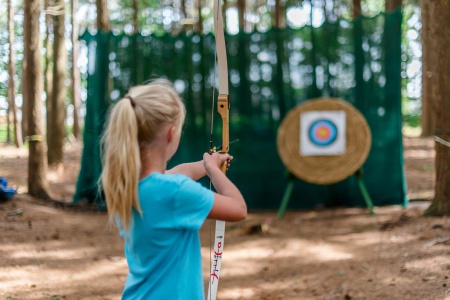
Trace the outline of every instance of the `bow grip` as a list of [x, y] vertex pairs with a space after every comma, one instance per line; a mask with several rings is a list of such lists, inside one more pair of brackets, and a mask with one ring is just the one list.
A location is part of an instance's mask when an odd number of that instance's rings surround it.
[[[223, 94], [219, 94], [218, 97], [217, 105], [218, 111], [221, 116], [222, 120], [222, 148], [220, 152], [221, 153], [228, 153], [229, 151], [229, 107], [230, 107], [228, 95]], [[226, 174], [227, 166], [227, 161], [225, 161], [221, 166], [220, 168], [223, 173]]]

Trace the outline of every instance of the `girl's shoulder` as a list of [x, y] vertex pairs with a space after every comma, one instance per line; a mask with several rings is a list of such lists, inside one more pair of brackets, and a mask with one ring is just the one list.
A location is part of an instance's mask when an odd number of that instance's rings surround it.
[[179, 186], [186, 182], [193, 181], [193, 180], [186, 176], [181, 174], [169, 174], [157, 173], [153, 173], [139, 181], [139, 185], [140, 187], [147, 186], [161, 185], [168, 186]]

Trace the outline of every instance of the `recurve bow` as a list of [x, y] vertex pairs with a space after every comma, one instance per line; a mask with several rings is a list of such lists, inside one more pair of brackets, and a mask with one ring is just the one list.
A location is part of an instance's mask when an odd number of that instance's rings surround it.
[[[229, 111], [230, 105], [229, 100], [228, 77], [228, 71], [224, 32], [223, 25], [222, 7], [221, 0], [214, 0], [214, 27], [216, 43], [216, 50], [218, 69], [218, 81], [219, 85], [218, 92], [217, 109], [222, 119], [222, 144], [220, 153], [229, 153]], [[225, 222], [217, 220], [216, 223], [213, 258], [211, 266], [208, 295], [208, 300], [215, 300], [216, 298], [224, 246]], [[221, 170], [225, 175], [227, 168], [227, 162], [224, 162], [221, 166]]]

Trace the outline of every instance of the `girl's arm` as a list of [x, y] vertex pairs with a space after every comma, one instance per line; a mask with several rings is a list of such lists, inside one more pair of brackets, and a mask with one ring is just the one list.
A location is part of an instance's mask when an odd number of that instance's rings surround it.
[[205, 176], [206, 175], [206, 171], [204, 166], [203, 161], [196, 161], [198, 162], [186, 163], [178, 165], [171, 169], [166, 171], [167, 174], [182, 174], [187, 176], [196, 181]]
[[[247, 215], [247, 207], [244, 198], [238, 189], [226, 176], [220, 169], [221, 162], [221, 157], [207, 154], [205, 154], [203, 160], [206, 172], [215, 188], [218, 193], [214, 193], [214, 204], [208, 216], [209, 219], [213, 219], [227, 221], [239, 221], [245, 219]], [[228, 160], [231, 159], [228, 155]]]
[[[169, 170], [166, 171], [167, 174], [181, 174], [187, 176], [195, 181], [196, 181], [207, 175], [203, 160], [199, 161], [190, 163], [186, 163], [178, 165]], [[215, 153], [211, 156], [216, 156], [220, 157], [221, 162], [223, 162], [227, 160], [229, 161], [233, 158], [226, 154]]]

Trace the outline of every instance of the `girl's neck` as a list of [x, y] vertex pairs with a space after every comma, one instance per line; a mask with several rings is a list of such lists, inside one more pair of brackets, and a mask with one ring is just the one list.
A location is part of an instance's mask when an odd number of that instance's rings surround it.
[[141, 166], [141, 170], [139, 178], [140, 180], [148, 176], [153, 173], [159, 173], [164, 174], [166, 170], [167, 165], [167, 161], [165, 159], [165, 152], [161, 149], [155, 148], [151, 149], [147, 148], [142, 148], [140, 151]]

